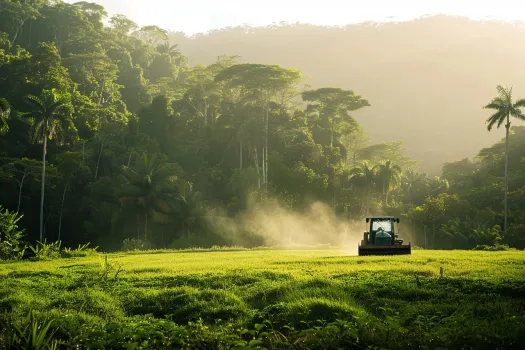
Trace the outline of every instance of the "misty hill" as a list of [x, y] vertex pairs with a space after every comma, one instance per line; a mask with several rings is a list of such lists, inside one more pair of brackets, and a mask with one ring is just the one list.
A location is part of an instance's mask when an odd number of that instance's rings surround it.
[[475, 156], [480, 148], [488, 146], [505, 136], [503, 130], [487, 132], [484, 122], [490, 113], [481, 108], [495, 95], [497, 84], [514, 85], [515, 97], [525, 97], [525, 37], [525, 32], [521, 26], [495, 21], [474, 21], [460, 17], [432, 16], [407, 22], [379, 24], [369, 23], [340, 27], [322, 27], [302, 24], [273, 26], [260, 28], [237, 27], [214, 31], [189, 38], [177, 33], [172, 34], [172, 42], [177, 43], [192, 65], [213, 62], [218, 55], [240, 55], [243, 62], [270, 63], [301, 69], [314, 87], [331, 86], [350, 88], [370, 100], [373, 107], [354, 113], [374, 142], [399, 139], [404, 141], [409, 155], [422, 161], [421, 170], [440, 174], [443, 162]]

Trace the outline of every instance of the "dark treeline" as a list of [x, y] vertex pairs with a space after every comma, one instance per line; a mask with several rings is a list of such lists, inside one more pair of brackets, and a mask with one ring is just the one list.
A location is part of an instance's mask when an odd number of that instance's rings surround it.
[[411, 242], [431, 248], [468, 248], [499, 243], [525, 248], [525, 170], [525, 127], [512, 127], [509, 139], [509, 207], [508, 226], [504, 233], [504, 141], [482, 150], [476, 159], [444, 164], [442, 177], [431, 177], [415, 171], [418, 163], [405, 155], [402, 142], [369, 143], [365, 131], [350, 114], [374, 104], [356, 92], [335, 87], [307, 88], [301, 71], [273, 65], [239, 63], [237, 56], [219, 56], [214, 64], [190, 67], [175, 43], [169, 42], [167, 31], [155, 26], [138, 27], [134, 22], [120, 15], [111, 18], [107, 27], [102, 22], [107, 15], [103, 7], [83, 1], [72, 5], [60, 2], [8, 0], [0, 4], [0, 112], [2, 131], [0, 146], [0, 205], [24, 215], [19, 223], [29, 241], [44, 239], [72, 245], [91, 241], [106, 249], [118, 249], [126, 238], [145, 240], [157, 247], [181, 247], [191, 245], [234, 244], [254, 245], [266, 243], [249, 232], [235, 240], [225, 238], [207, 224], [216, 215], [234, 217], [249, 209], [252, 202], [275, 200], [282, 206], [301, 213], [317, 200], [327, 204], [340, 219], [361, 220], [365, 215], [386, 214], [400, 216], [413, 235]]

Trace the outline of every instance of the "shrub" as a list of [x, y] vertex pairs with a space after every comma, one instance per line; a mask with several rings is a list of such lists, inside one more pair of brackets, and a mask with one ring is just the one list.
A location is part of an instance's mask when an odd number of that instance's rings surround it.
[[18, 229], [18, 222], [23, 216], [16, 212], [11, 212], [7, 209], [3, 210], [3, 208], [0, 204], [0, 259], [5, 260], [18, 259], [22, 257], [27, 246], [23, 242], [23, 230]]
[[490, 251], [502, 251], [515, 250], [515, 248], [511, 248], [507, 245], [503, 244], [497, 244], [493, 245], [477, 245], [477, 246], [473, 248], [473, 250]]
[[148, 241], [134, 238], [128, 238], [123, 241], [122, 248], [123, 251], [144, 250], [149, 250], [154, 248], [152, 243]]

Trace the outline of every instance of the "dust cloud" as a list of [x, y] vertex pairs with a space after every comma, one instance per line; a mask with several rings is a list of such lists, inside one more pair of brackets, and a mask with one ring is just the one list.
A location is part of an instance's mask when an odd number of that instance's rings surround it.
[[217, 234], [236, 244], [246, 245], [247, 240], [259, 240], [260, 245], [289, 249], [305, 247], [318, 248], [324, 246], [342, 248], [346, 254], [357, 255], [357, 245], [360, 241], [366, 228], [365, 220], [346, 220], [338, 219], [331, 208], [322, 202], [313, 202], [307, 210], [301, 213], [292, 210], [281, 205], [274, 199], [263, 204], [251, 200], [247, 211], [233, 218], [222, 215], [208, 216], [208, 226]]

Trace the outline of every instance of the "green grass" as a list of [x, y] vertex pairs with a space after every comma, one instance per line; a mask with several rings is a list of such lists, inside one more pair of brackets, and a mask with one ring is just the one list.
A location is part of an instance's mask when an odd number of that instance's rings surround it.
[[[189, 348], [228, 348], [238, 344], [275, 348], [364, 348], [371, 347], [394, 348], [525, 348], [525, 252], [445, 251], [415, 251], [409, 256], [383, 257], [349, 257], [344, 250], [233, 250], [229, 251], [159, 251], [109, 254], [75, 258], [0, 264], [0, 311], [4, 322], [22, 327], [28, 322], [27, 316], [33, 309], [40, 320], [53, 318], [52, 329], [57, 331], [54, 338], [73, 344], [104, 343], [106, 348], [126, 343], [136, 343], [146, 348], [176, 347]], [[152, 333], [163, 340], [152, 344]]]

